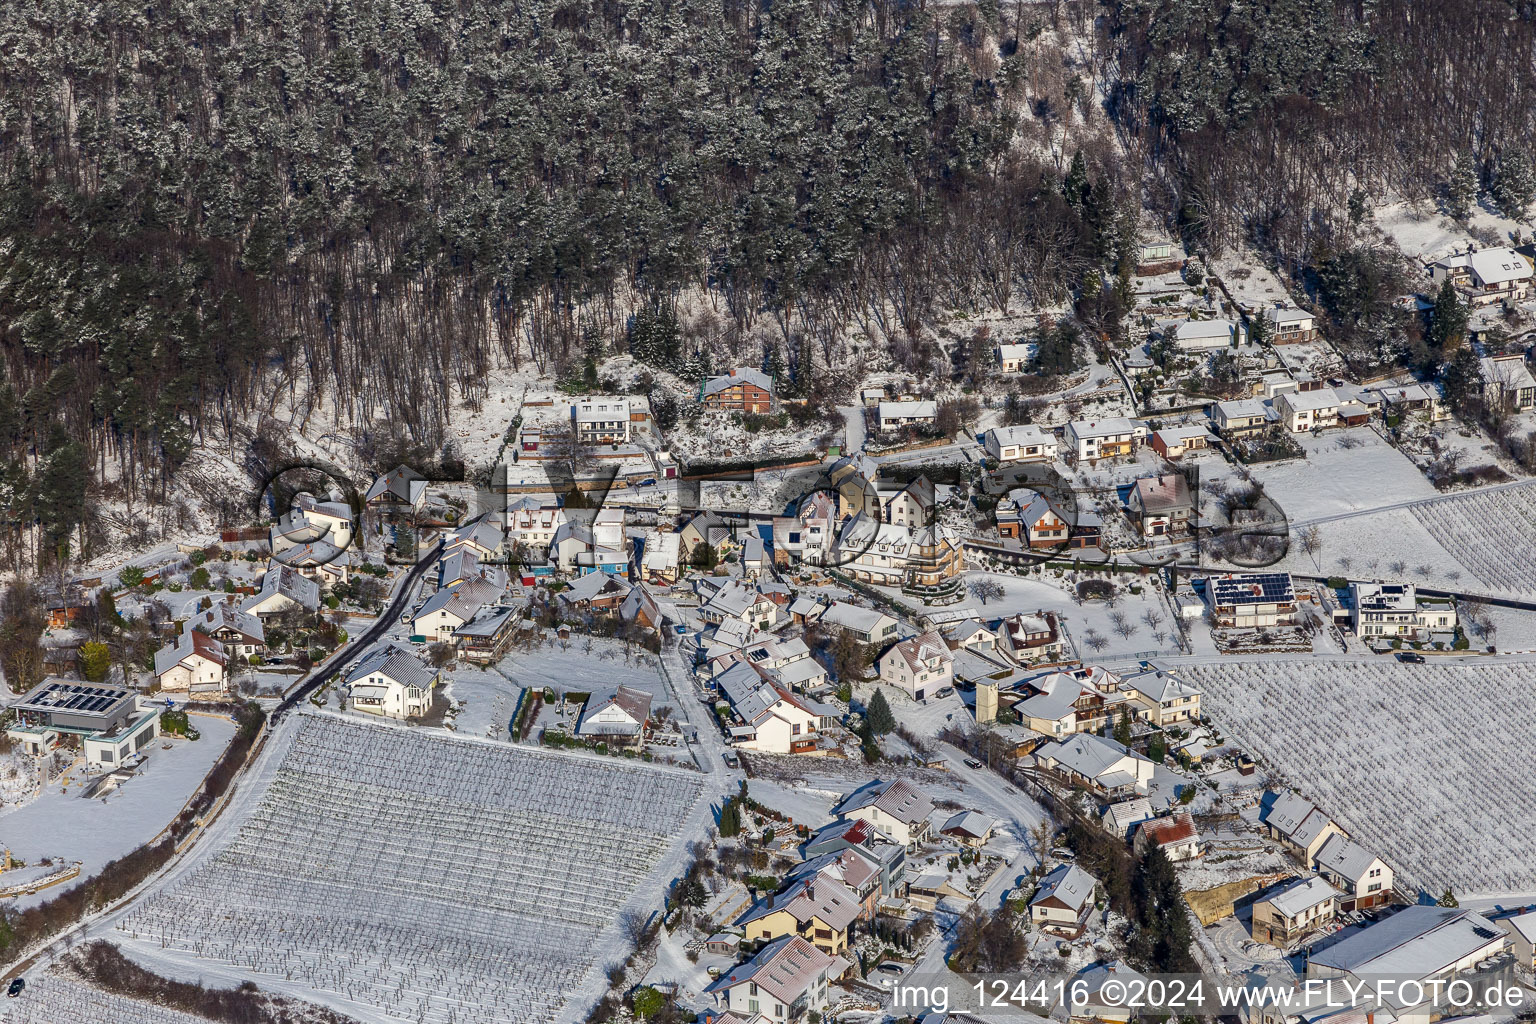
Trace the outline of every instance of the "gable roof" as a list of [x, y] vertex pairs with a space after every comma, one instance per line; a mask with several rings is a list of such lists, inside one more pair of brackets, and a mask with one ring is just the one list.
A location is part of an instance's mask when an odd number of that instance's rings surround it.
[[1364, 974], [1425, 978], [1505, 937], [1505, 933], [1481, 915], [1467, 909], [1417, 905], [1408, 907], [1311, 955], [1309, 962], [1360, 976]]
[[817, 918], [835, 931], [844, 931], [860, 916], [861, 908], [857, 895], [839, 880], [825, 875], [801, 876], [774, 895], [761, 899], [736, 922], [739, 927], [776, 913], [787, 912], [803, 925]]
[[188, 630], [180, 634], [175, 642], [160, 649], [154, 656], [155, 674], [159, 676], [197, 656], [224, 666], [228, 660], [221, 645], [205, 633], [195, 630]]
[[480, 577], [471, 577], [440, 590], [426, 600], [412, 617], [412, 622], [441, 611], [468, 623], [484, 605], [491, 603], [503, 593], [503, 589]]
[[794, 1004], [819, 978], [839, 976], [848, 965], [846, 960], [823, 953], [800, 935], [784, 936], [764, 946], [752, 960], [737, 966], [707, 987], [706, 992], [726, 991], [748, 982], [756, 983], [760, 989], [785, 1005]]
[[393, 643], [385, 642], [371, 649], [346, 673], [345, 682], [350, 685], [359, 681], [370, 675], [381, 675], [404, 686], [425, 690], [432, 689], [437, 674], [409, 651]]
[[1295, 882], [1266, 900], [1287, 919], [1296, 917], [1313, 907], [1318, 906], [1331, 899], [1336, 899], [1339, 893], [1320, 876]]
[[968, 835], [979, 839], [989, 834], [995, 826], [995, 820], [976, 811], [968, 810], [957, 813], [945, 821], [940, 831], [947, 834]]
[[1140, 828], [1148, 841], [1160, 847], [1197, 839], [1197, 833], [1191, 814], [1186, 811], [1180, 811], [1169, 817], [1157, 818], [1143, 822]]
[[[653, 696], [648, 692], [620, 684], [616, 689], [590, 695], [576, 727], [577, 735], [602, 735], [631, 734], [643, 726], [650, 716]], [[611, 708], [618, 708], [632, 724], [634, 728], [626, 728], [618, 723], [598, 722], [596, 717]]]
[[871, 806], [876, 807], [893, 819], [910, 826], [926, 821], [934, 809], [933, 800], [901, 778], [885, 781], [875, 781], [856, 790], [832, 810], [835, 816], [845, 817], [854, 812]]
[[1366, 849], [1345, 836], [1334, 834], [1327, 839], [1315, 857], [1317, 867], [1354, 884], [1361, 882], [1379, 858]]
[[881, 656], [882, 661], [894, 652], [903, 659], [914, 673], [927, 670], [926, 662], [933, 658], [938, 658], [941, 664], [951, 663], [953, 659], [948, 647], [940, 634], [935, 630], [930, 629], [919, 635], [898, 643]]
[[1077, 733], [1065, 739], [1047, 745], [1039, 750], [1039, 757], [1059, 763], [1085, 778], [1096, 779], [1127, 757], [1137, 761], [1147, 761], [1148, 759], [1116, 742], [1090, 733]]
[[424, 494], [427, 486], [425, 478], [408, 466], [402, 464], [375, 479], [365, 496], [365, 501], [371, 502], [377, 499], [383, 499], [404, 502], [414, 506]]
[[1096, 883], [1093, 877], [1075, 865], [1064, 865], [1059, 866], [1044, 877], [1039, 888], [1028, 904], [1032, 907], [1047, 899], [1056, 899], [1073, 911], [1080, 911], [1092, 899]]
[[195, 630], [210, 634], [225, 629], [237, 632], [255, 643], [264, 643], [264, 626], [258, 616], [239, 609], [231, 604], [221, 602], [188, 618], [183, 625], [183, 631]]
[[705, 381], [701, 390], [701, 398], [719, 393], [739, 384], [751, 385], [772, 394], [773, 390], [773, 380], [766, 374], [756, 369], [748, 367], [735, 367], [729, 373], [711, 378]]

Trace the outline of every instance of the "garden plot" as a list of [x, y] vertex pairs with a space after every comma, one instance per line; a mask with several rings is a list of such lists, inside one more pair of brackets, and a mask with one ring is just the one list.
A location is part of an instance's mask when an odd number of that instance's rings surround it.
[[607, 986], [602, 973], [628, 951], [619, 923], [626, 909], [649, 911], [686, 856], [680, 838], [703, 828], [702, 780], [679, 771], [467, 740], [322, 712], [306, 712], [278, 735], [269, 766], [240, 805], [251, 813], [233, 819], [200, 857], [119, 922], [119, 939], [185, 962], [212, 961], [217, 968], [272, 978], [324, 1000], [376, 1008], [378, 1019], [461, 1024], [549, 1021], [580, 1016]]
[[1536, 588], [1536, 567], [1526, 555], [1536, 544], [1536, 483], [1467, 493], [1413, 506], [1411, 511], [1417, 520], [1465, 569], [1493, 591], [1529, 597]]
[[1398, 870], [1400, 880], [1437, 893], [1447, 885], [1459, 894], [1536, 889], [1536, 864], [1529, 859], [1530, 823], [1536, 820], [1536, 793], [1527, 782], [1536, 771], [1536, 711], [1529, 659], [1430, 660], [1426, 665], [1402, 665], [1392, 660], [1313, 656], [1304, 660], [1271, 659], [1200, 661], [1180, 665], [1181, 673], [1205, 690], [1205, 709], [1237, 743], [1244, 744]]

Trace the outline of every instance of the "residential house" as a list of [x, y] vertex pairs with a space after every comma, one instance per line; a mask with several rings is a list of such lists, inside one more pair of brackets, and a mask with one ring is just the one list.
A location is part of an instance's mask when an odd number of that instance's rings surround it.
[[1277, 345], [1309, 342], [1317, 338], [1319, 333], [1316, 328], [1314, 315], [1306, 311], [1292, 306], [1278, 304], [1263, 310], [1269, 342]]
[[625, 745], [637, 745], [642, 742], [650, 719], [653, 694], [636, 688], [620, 685], [613, 689], [592, 694], [587, 700], [575, 729], [575, 734], [582, 739]]
[[1170, 816], [1151, 819], [1142, 823], [1135, 833], [1135, 847], [1141, 855], [1153, 848], [1161, 849], [1170, 861], [1175, 863], [1198, 858], [1202, 854], [1197, 831], [1189, 811], [1178, 811]]
[[1151, 820], [1154, 816], [1149, 799], [1143, 795], [1134, 798], [1110, 804], [1105, 807], [1101, 819], [1101, 824], [1105, 831], [1124, 841], [1129, 841], [1137, 827], [1144, 822]]
[[1138, 718], [1159, 728], [1187, 725], [1201, 716], [1201, 702], [1203, 691], [1198, 687], [1174, 674], [1159, 668], [1149, 666], [1135, 673], [1122, 678], [1122, 686], [1129, 696], [1133, 710]]
[[533, 497], [525, 497], [507, 506], [506, 515], [506, 532], [509, 542], [522, 544], [528, 552], [542, 556], [547, 553], [558, 531], [568, 520], [564, 508], [557, 502], [543, 501]]
[[881, 433], [888, 433], [909, 426], [926, 426], [935, 423], [937, 412], [937, 404], [933, 401], [881, 401], [876, 408], [876, 416], [877, 430]]
[[1436, 261], [1430, 267], [1431, 280], [1438, 288], [1448, 279], [1471, 306], [1478, 307], [1503, 301], [1520, 302], [1531, 295], [1532, 266], [1521, 254], [1506, 246], [1473, 250]]
[[1166, 428], [1153, 432], [1151, 436], [1150, 445], [1159, 455], [1168, 460], [1176, 460], [1191, 452], [1208, 450], [1213, 439], [1208, 430], [1200, 426], [1183, 426]]
[[1187, 481], [1181, 473], [1169, 473], [1137, 479], [1128, 498], [1127, 505], [1143, 536], [1149, 538], [1182, 534], [1187, 532], [1194, 517], [1194, 504]]
[[656, 530], [647, 531], [643, 541], [640, 568], [641, 578], [651, 584], [666, 585], [674, 583], [679, 579], [682, 566], [681, 537], [678, 533]]
[[851, 634], [862, 643], [873, 644], [886, 642], [897, 634], [899, 627], [898, 620], [880, 611], [837, 601], [828, 606], [817, 620], [825, 626], [842, 630]]
[[938, 525], [920, 527], [916, 530], [871, 519], [861, 512], [846, 523], [836, 542], [833, 552], [845, 571], [861, 582], [890, 586], [904, 586], [910, 583], [926, 586], [935, 586], [956, 575], [963, 569], [963, 548], [959, 537], [950, 527]]
[[586, 614], [616, 614], [634, 586], [616, 575], [604, 573], [591, 573], [578, 578], [558, 594], [557, 599], [563, 613], [574, 616]]
[[1221, 436], [1230, 440], [1264, 433], [1278, 417], [1271, 403], [1259, 398], [1249, 398], [1214, 403], [1210, 409], [1210, 416], [1217, 431]]
[[772, 412], [775, 399], [774, 382], [772, 378], [758, 370], [746, 367], [735, 367], [728, 374], [707, 379], [701, 386], [699, 400], [706, 409], [763, 414]]
[[1351, 605], [1350, 612], [1352, 630], [1361, 638], [1381, 637], [1425, 640], [1434, 632], [1450, 633], [1456, 629], [1458, 618], [1454, 598], [1422, 597], [1414, 584], [1380, 583], [1355, 581], [1350, 584]]
[[997, 628], [997, 649], [1017, 664], [1025, 665], [1059, 661], [1063, 654], [1061, 633], [1056, 612], [1042, 610], [1032, 614], [1020, 612], [999, 621]]
[[1486, 401], [1496, 408], [1511, 410], [1527, 410], [1536, 405], [1536, 381], [1533, 377], [1522, 353], [1481, 357], [1480, 362], [1482, 392]]
[[983, 446], [991, 457], [1001, 463], [1026, 462], [1047, 462], [1056, 460], [1059, 450], [1059, 441], [1053, 432], [1035, 425], [1016, 425], [1016, 426], [990, 428], [983, 435]]
[[861, 820], [888, 836], [895, 842], [911, 850], [928, 839], [930, 834], [929, 819], [934, 811], [933, 801], [905, 780], [899, 779], [871, 782], [851, 793], [833, 809], [833, 816], [841, 820]]
[[1260, 824], [1270, 836], [1278, 841], [1302, 866], [1310, 868], [1325, 842], [1335, 835], [1348, 839], [1348, 833], [1307, 800], [1292, 792], [1268, 793], [1261, 802]]
[[[617, 396], [595, 396], [577, 400], [571, 407], [571, 420], [578, 442], [585, 445], [596, 445], [626, 443], [631, 440], [635, 412], [639, 411], [639, 406], [632, 408], [631, 398]], [[641, 421], [648, 417], [642, 414]]]
[[1383, 860], [1343, 835], [1332, 834], [1324, 841], [1311, 866], [1339, 891], [1339, 910], [1344, 913], [1376, 906], [1386, 902], [1393, 893], [1394, 871]]
[[211, 637], [223, 646], [225, 654], [230, 657], [242, 657], [248, 659], [261, 655], [265, 650], [265, 631], [261, 618], [225, 602], [221, 602], [195, 613], [184, 622], [183, 631], [195, 630]]
[[90, 683], [48, 676], [8, 707], [14, 719], [6, 728], [6, 735], [17, 751], [36, 758], [60, 747], [79, 751], [90, 770], [113, 770], [144, 750], [159, 735], [160, 705], [142, 699], [131, 689], [110, 684]]
[[285, 566], [276, 566], [264, 572], [258, 592], [241, 604], [240, 610], [263, 618], [280, 614], [294, 608], [312, 612], [318, 611], [320, 600], [319, 585], [296, 570]]
[[1210, 320], [1185, 320], [1177, 322], [1169, 331], [1165, 331], [1165, 337], [1173, 347], [1180, 351], [1202, 351], [1235, 347], [1247, 343], [1247, 328], [1241, 321], [1230, 319], [1214, 319]]
[[505, 593], [504, 589], [481, 577], [473, 577], [464, 581], [436, 591], [412, 615], [412, 636], [419, 642], [452, 642], [455, 631], [474, 619], [483, 607], [495, 603]]
[[1291, 574], [1281, 572], [1257, 573], [1232, 573], [1204, 578], [1206, 598], [1216, 625], [1220, 627], [1265, 629], [1296, 626], [1298, 619], [1298, 607]]
[[936, 508], [936, 488], [926, 475], [919, 475], [895, 492], [881, 497], [884, 522], [914, 530], [931, 522]]
[[638, 626], [645, 630], [652, 631], [659, 630], [664, 620], [664, 616], [659, 606], [645, 585], [638, 584], [633, 586], [620, 604], [618, 613], [621, 620]]
[[164, 691], [187, 692], [192, 699], [216, 699], [224, 694], [226, 687], [226, 669], [229, 659], [221, 642], [198, 630], [192, 629], [181, 633], [175, 641], [156, 652], [154, 660], [155, 675], [158, 688]]
[[1071, 1024], [1129, 1024], [1145, 1015], [1144, 1003], [1139, 994], [1152, 990], [1153, 983], [1146, 976], [1134, 970], [1122, 959], [1105, 963], [1097, 963], [1077, 973], [1070, 982], [1071, 1000], [1068, 1019]]
[[731, 665], [714, 678], [714, 683], [732, 713], [734, 722], [729, 729], [731, 744], [747, 749], [780, 754], [811, 753], [818, 749], [820, 736], [833, 730], [839, 713], [837, 709], [796, 693], [787, 685], [777, 681], [744, 660]]
[[1383, 414], [1389, 418], [1414, 414], [1426, 417], [1430, 423], [1443, 422], [1451, 417], [1451, 412], [1444, 399], [1443, 387], [1437, 382], [1377, 387], [1376, 392], [1380, 397]]
[[915, 637], [896, 643], [877, 658], [875, 663], [881, 682], [899, 689], [918, 701], [923, 701], [940, 689], [953, 684], [953, 659], [946, 643], [937, 631], [929, 630]]
[[749, 582], [733, 579], [710, 591], [708, 579], [700, 581], [702, 602], [698, 609], [698, 615], [706, 624], [717, 625], [729, 619], [735, 619], [761, 630], [770, 629], [777, 619], [778, 607], [770, 598]]
[[452, 637], [459, 656], [477, 664], [486, 665], [499, 661], [504, 654], [521, 621], [519, 608], [492, 605], [481, 607], [470, 620], [453, 631]]
[[[885, 894], [882, 887], [882, 865], [880, 859], [868, 849], [857, 845], [849, 845], [813, 857], [791, 868], [786, 877], [787, 882], [825, 878], [848, 889], [858, 899], [860, 919], [873, 920], [878, 910], [879, 901]], [[859, 822], [851, 824], [865, 825]]]
[[299, 495], [290, 511], [278, 520], [269, 532], [269, 543], [271, 551], [276, 554], [294, 546], [321, 541], [338, 551], [346, 549], [351, 543], [353, 527], [352, 508], [343, 502], [319, 501], [308, 495]]
[[1031, 343], [996, 344], [993, 352], [999, 371], [1005, 373], [1025, 373], [1036, 358], [1038, 351], [1038, 345]]
[[830, 1004], [829, 985], [848, 971], [852, 963], [842, 957], [825, 954], [800, 935], [788, 935], [765, 946], [747, 963], [740, 965], [710, 984], [705, 991], [724, 1004], [731, 1014], [745, 1019], [759, 1014], [767, 1024], [788, 1024], [825, 1011]]
[[964, 553], [962, 538], [950, 527], [936, 524], [918, 528], [913, 531], [907, 554], [907, 568], [906, 585], [929, 588], [937, 587], [958, 575], [964, 569]]
[[363, 656], [346, 674], [344, 681], [349, 707], [356, 711], [401, 720], [420, 717], [430, 710], [433, 690], [442, 679], [441, 671], [434, 669], [407, 650], [390, 642], [376, 647]]
[[798, 936], [810, 942], [820, 951], [829, 955], [841, 954], [848, 949], [849, 930], [861, 916], [864, 904], [857, 895], [838, 880], [824, 874], [795, 879], [778, 892], [769, 894], [757, 901], [735, 924], [751, 940], [772, 940], [787, 936]]
[[1081, 785], [1096, 793], [1107, 796], [1145, 794], [1153, 775], [1153, 766], [1150, 760], [1113, 740], [1092, 734], [1080, 732], [1044, 746], [1035, 752], [1036, 764], [1071, 784]]
[[1048, 673], [1025, 681], [1020, 687], [1028, 696], [1012, 708], [1020, 722], [1033, 731], [1049, 737], [1058, 738], [1080, 732], [1102, 730], [1128, 698], [1121, 690], [1118, 677], [1101, 667], [1094, 666]]
[[368, 508], [408, 512], [419, 511], [425, 502], [427, 486], [426, 479], [408, 466], [402, 464], [375, 479], [365, 494], [364, 500]]
[[956, 841], [961, 845], [974, 849], [979, 849], [985, 845], [991, 837], [996, 825], [995, 820], [976, 811], [963, 811], [950, 816], [939, 829], [941, 834]]
[[1321, 877], [1313, 877], [1305, 880], [1298, 880], [1255, 902], [1252, 908], [1252, 935], [1255, 940], [1283, 947], [1289, 946], [1304, 936], [1328, 925], [1336, 918], [1338, 892]]
[[772, 551], [775, 564], [788, 566], [793, 560], [813, 564], [824, 563], [836, 536], [836, 501], [832, 495], [824, 491], [816, 491], [800, 499], [792, 515], [775, 517], [772, 527]]
[[1104, 418], [1104, 419], [1068, 422], [1065, 429], [1065, 439], [1069, 448], [1079, 460], [1093, 461], [1130, 454], [1138, 444], [1145, 440], [1148, 432], [1144, 423], [1124, 418]]
[[897, 842], [863, 818], [852, 818], [832, 822], [815, 831], [801, 848], [802, 855], [809, 861], [842, 850], [853, 849], [879, 865], [881, 898], [891, 898], [898, 895], [905, 874], [906, 860], [906, 844]]
[[1050, 548], [1066, 544], [1070, 536], [1071, 526], [1046, 495], [1026, 489], [1017, 489], [1009, 495], [1017, 505], [1021, 539], [1031, 548]]
[[1278, 414], [1280, 423], [1293, 433], [1302, 433], [1338, 425], [1341, 405], [1344, 401], [1333, 388], [1321, 388], [1316, 390], [1277, 395], [1273, 400], [1273, 406]]
[[548, 558], [561, 573], [577, 572], [583, 557], [591, 554], [595, 546], [593, 535], [589, 524], [574, 520], [569, 520], [562, 523], [555, 531], [548, 550]]
[[680, 558], [685, 565], [692, 560], [701, 542], [714, 549], [717, 555], [722, 555], [735, 546], [733, 529], [713, 511], [703, 511], [694, 516], [680, 531]]
[[1093, 877], [1074, 864], [1063, 864], [1046, 874], [1028, 905], [1029, 920], [1042, 931], [1073, 939], [1080, 937], [1086, 929], [1089, 916], [1094, 904], [1094, 894], [1097, 883]]

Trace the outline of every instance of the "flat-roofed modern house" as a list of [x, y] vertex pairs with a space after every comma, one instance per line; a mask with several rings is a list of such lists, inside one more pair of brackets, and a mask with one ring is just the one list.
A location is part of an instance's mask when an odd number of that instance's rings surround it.
[[159, 734], [159, 706], [143, 703], [135, 692], [125, 687], [48, 677], [10, 706], [16, 720], [7, 730], [7, 737], [29, 755], [39, 756], [57, 747], [79, 750], [91, 769], [113, 769], [152, 742]]
[[1454, 598], [1420, 597], [1414, 584], [1352, 582], [1350, 586], [1351, 596], [1351, 624], [1357, 636], [1422, 639], [1434, 632], [1449, 632], [1455, 630], [1458, 620]]
[[1230, 573], [1205, 578], [1206, 598], [1217, 626], [1229, 628], [1277, 628], [1297, 625], [1298, 608], [1294, 587], [1290, 573]]

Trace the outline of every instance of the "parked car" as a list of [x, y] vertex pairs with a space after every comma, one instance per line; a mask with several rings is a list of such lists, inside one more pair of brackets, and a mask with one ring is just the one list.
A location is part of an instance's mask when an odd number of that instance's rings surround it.
[[952, 686], [944, 686], [935, 691], [934, 697], [939, 698], [944, 698], [953, 695], [955, 691]]
[[894, 962], [888, 961], [879, 965], [876, 969], [880, 984], [885, 987], [892, 987], [905, 973], [905, 966]]
[[1401, 663], [1423, 664], [1427, 661], [1423, 655], [1413, 652], [1397, 652], [1396, 659]]
[[12, 980], [7, 990], [7, 995], [12, 998], [19, 996], [24, 989], [26, 984], [25, 979], [20, 976]]
[[984, 765], [979, 760], [972, 758], [964, 758], [964, 764], [969, 768], [973, 770], [981, 769]]

